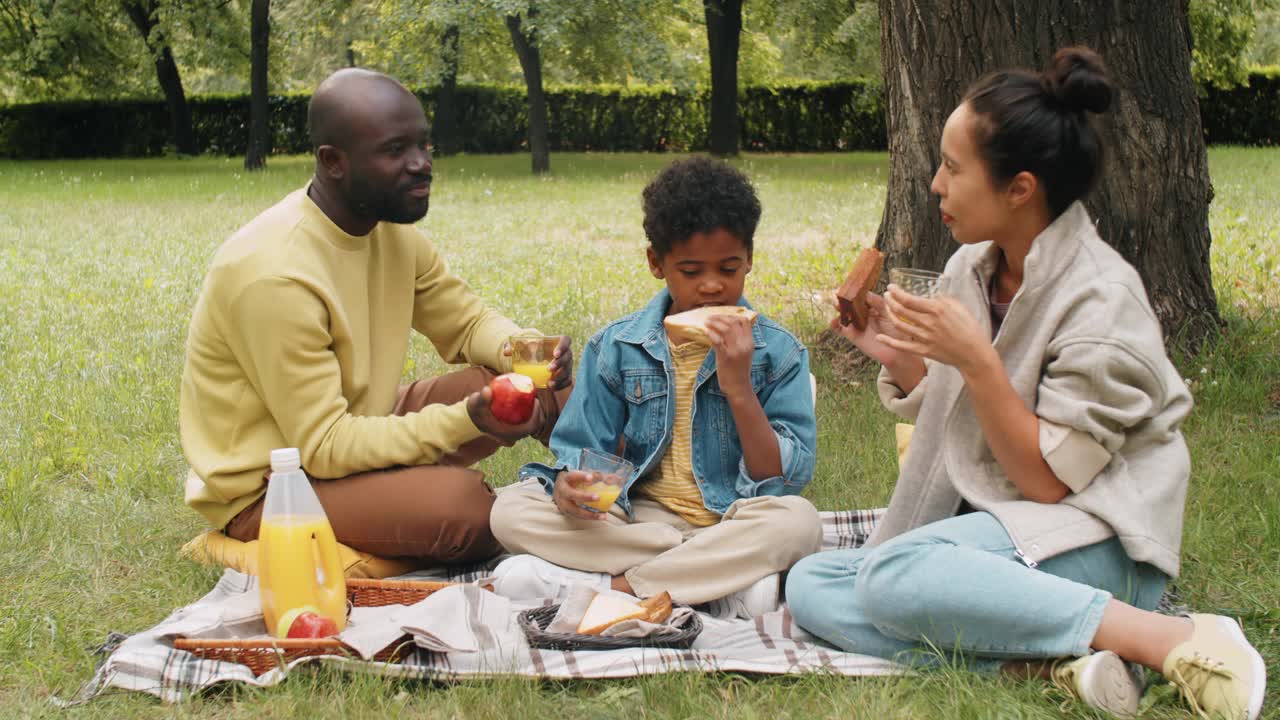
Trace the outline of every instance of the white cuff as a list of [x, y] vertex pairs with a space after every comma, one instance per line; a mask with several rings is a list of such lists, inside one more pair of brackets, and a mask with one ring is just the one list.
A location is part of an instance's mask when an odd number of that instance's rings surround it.
[[1109, 462], [1112, 454], [1090, 435], [1076, 429], [1039, 418], [1039, 439], [1041, 454], [1056, 476], [1075, 493], [1083, 491]]

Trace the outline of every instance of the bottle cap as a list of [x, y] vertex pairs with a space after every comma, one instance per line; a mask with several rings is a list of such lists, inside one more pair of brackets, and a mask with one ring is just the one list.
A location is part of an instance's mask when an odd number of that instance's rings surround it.
[[283, 448], [272, 450], [270, 454], [270, 460], [272, 472], [283, 472], [300, 469], [300, 456], [297, 448]]

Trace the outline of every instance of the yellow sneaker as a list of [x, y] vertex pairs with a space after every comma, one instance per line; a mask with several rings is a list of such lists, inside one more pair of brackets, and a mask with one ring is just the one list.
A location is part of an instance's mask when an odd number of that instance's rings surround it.
[[1090, 707], [1101, 710], [1121, 718], [1133, 718], [1137, 713], [1142, 691], [1124, 662], [1118, 655], [1109, 651], [1099, 651], [1056, 666], [1051, 671], [1051, 681], [1055, 686], [1072, 695]]
[[1254, 720], [1259, 716], [1265, 692], [1266, 669], [1263, 659], [1247, 640], [1237, 622], [1229, 617], [1205, 614], [1191, 614], [1190, 618], [1194, 625], [1192, 637], [1172, 650], [1164, 662], [1163, 674], [1175, 687], [1195, 712], [1206, 718], [1222, 717], [1232, 720]]

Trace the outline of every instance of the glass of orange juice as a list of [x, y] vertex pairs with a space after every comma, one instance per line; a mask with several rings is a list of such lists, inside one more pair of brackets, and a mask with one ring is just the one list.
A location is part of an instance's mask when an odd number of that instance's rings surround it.
[[625, 484], [636, 469], [632, 463], [609, 453], [583, 447], [580, 458], [579, 469], [590, 474], [590, 481], [579, 489], [596, 494], [598, 499], [586, 505], [600, 512], [607, 512], [620, 494]]
[[512, 371], [530, 377], [537, 388], [546, 388], [551, 378], [550, 364], [554, 359], [555, 350], [560, 341], [560, 336], [549, 336], [530, 334], [512, 335], [509, 340], [512, 351]]

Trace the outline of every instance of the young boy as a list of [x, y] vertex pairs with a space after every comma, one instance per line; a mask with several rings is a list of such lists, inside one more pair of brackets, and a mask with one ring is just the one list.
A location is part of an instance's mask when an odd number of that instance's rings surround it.
[[[583, 583], [645, 597], [667, 591], [677, 603], [710, 603], [715, 615], [750, 617], [778, 608], [780, 572], [820, 548], [821, 523], [814, 505], [798, 496], [813, 475], [816, 429], [807, 350], [795, 337], [766, 317], [715, 316], [708, 321], [709, 344], [674, 343], [664, 330], [663, 317], [706, 305], [747, 305], [742, 288], [752, 265], [753, 237], [762, 208], [747, 177], [724, 162], [694, 157], [666, 167], [643, 191], [644, 224], [650, 273], [667, 284], [642, 310], [615, 321], [596, 334], [584, 349], [574, 389], [550, 439], [555, 465], [529, 463], [520, 469], [521, 484], [499, 494], [491, 515], [492, 532], [514, 556], [497, 567], [496, 591], [515, 599], [564, 598], [569, 585]], [[590, 476], [577, 470], [583, 447], [623, 456], [637, 468], [607, 514], [584, 507], [597, 496], [583, 489]]]

